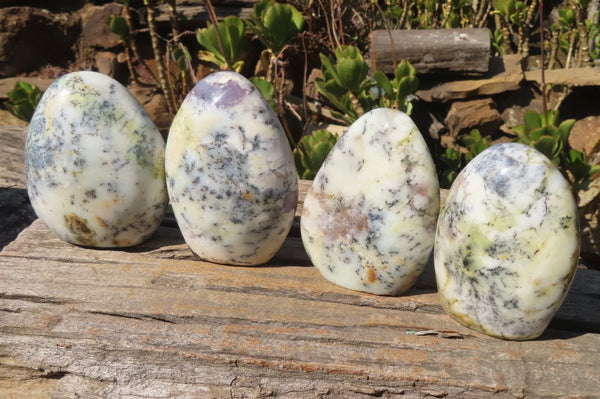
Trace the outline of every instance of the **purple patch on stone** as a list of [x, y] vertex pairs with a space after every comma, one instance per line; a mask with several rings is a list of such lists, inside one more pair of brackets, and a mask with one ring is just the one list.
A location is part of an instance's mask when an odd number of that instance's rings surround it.
[[249, 91], [238, 85], [238, 83], [232, 80], [227, 81], [223, 83], [209, 82], [205, 80], [200, 81], [192, 90], [192, 94], [206, 102], [210, 103], [219, 108], [223, 108], [230, 107], [238, 103], [246, 97], [249, 93]]
[[285, 213], [296, 210], [298, 197], [298, 190], [294, 190], [286, 193], [284, 198], [283, 211]]

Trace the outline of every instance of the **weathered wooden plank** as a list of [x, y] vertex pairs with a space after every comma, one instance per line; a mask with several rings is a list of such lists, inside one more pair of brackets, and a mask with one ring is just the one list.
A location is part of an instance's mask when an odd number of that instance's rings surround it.
[[191, 253], [169, 218], [152, 239], [141, 246], [125, 250], [96, 250], [69, 245], [53, 237], [42, 222], [37, 221], [0, 253], [0, 370], [7, 380], [0, 379], [0, 398], [15, 387], [27, 386], [50, 396], [69, 397], [268, 397], [361, 397], [377, 396], [498, 398], [595, 396], [600, 382], [600, 356], [599, 273], [580, 269], [566, 304], [549, 330], [538, 340], [529, 342], [502, 341], [473, 332], [452, 321], [440, 308], [430, 269], [412, 290], [403, 297], [382, 297], [346, 290], [325, 281], [311, 265], [302, 249], [296, 229], [271, 264], [261, 267], [230, 267], [201, 261]]
[[[176, 4], [177, 17], [180, 24], [196, 26], [205, 25], [210, 19], [205, 4], [205, 0], [178, 0]], [[253, 6], [259, 0], [222, 0], [220, 1], [212, 1], [213, 6], [218, 19], [221, 19], [227, 16], [234, 15], [246, 20], [253, 12]], [[157, 8], [156, 21], [159, 23], [166, 23], [170, 21], [167, 5], [159, 5]]]
[[25, 178], [24, 151], [28, 127], [6, 126], [0, 126], [0, 152], [2, 159], [0, 163], [0, 187], [7, 188], [18, 188], [22, 189], [26, 187]]
[[393, 30], [389, 32], [385, 30], [375, 30], [372, 35], [372, 43], [377, 69], [385, 73], [394, 73], [392, 46], [395, 53], [396, 61], [408, 60], [415, 68], [418, 73], [461, 73], [481, 74], [487, 72], [490, 56], [490, 46], [489, 31], [485, 29], [437, 29], [433, 30]]
[[0, 249], [16, 238], [17, 234], [35, 219], [35, 214], [30, 204], [26, 190], [24, 158], [24, 151], [27, 127], [7, 126], [0, 126], [0, 152], [2, 159], [0, 163]]

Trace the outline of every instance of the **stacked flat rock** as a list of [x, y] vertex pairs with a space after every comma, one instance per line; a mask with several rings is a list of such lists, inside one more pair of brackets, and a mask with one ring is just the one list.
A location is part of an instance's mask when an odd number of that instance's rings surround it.
[[506, 339], [524, 339], [535, 338], [543, 332], [564, 299], [574, 276], [580, 243], [576, 204], [566, 181], [558, 170], [544, 155], [525, 145], [513, 143], [492, 146], [472, 160], [459, 175], [451, 187], [444, 207], [440, 214], [435, 242], [434, 262], [439, 294], [445, 311], [462, 324], [487, 334]]
[[275, 114], [255, 86], [241, 75], [233, 72], [217, 72], [200, 81], [186, 97], [172, 123], [166, 147], [166, 171], [168, 192], [179, 227], [189, 247], [203, 259], [218, 263], [240, 265], [254, 265], [266, 262], [274, 256], [285, 240], [294, 218], [298, 192], [297, 177], [290, 147], [282, 127]]
[[56, 80], [44, 93], [32, 117], [26, 143], [25, 154], [28, 193], [36, 213], [58, 237], [70, 243], [98, 247], [123, 247], [135, 245], [149, 238], [159, 225], [167, 202], [167, 194], [164, 178], [164, 142], [158, 130], [142, 107], [126, 88], [110, 77], [91, 71], [69, 73]]
[[422, 271], [431, 253], [439, 207], [439, 189], [436, 171], [425, 141], [410, 117], [400, 111], [389, 109], [376, 109], [365, 114], [354, 123], [335, 145], [314, 180], [304, 202], [301, 223], [302, 239], [310, 259], [327, 280], [346, 288], [382, 295], [396, 295], [405, 292], [414, 282]]

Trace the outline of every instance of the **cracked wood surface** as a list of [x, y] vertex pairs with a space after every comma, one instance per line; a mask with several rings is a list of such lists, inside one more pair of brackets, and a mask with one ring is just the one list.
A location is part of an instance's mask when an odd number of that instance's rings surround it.
[[600, 297], [600, 272], [579, 269], [574, 285], [561, 311], [541, 338], [530, 342], [510, 342], [488, 337], [462, 327], [445, 315], [438, 301], [431, 268], [426, 271], [409, 294], [399, 297], [380, 297], [346, 290], [326, 282], [311, 265], [302, 247], [296, 225], [275, 260], [262, 267], [233, 267], [202, 262], [187, 248], [172, 218], [167, 218], [155, 236], [146, 243], [126, 250], [97, 250], [70, 245], [54, 238], [43, 223], [37, 220], [0, 254], [0, 397], [57, 397], [280, 397], [284, 398], [392, 396], [474, 398], [489, 397], [596, 397], [600, 391]]
[[[526, 398], [600, 397], [600, 271], [578, 270], [568, 298], [545, 334], [538, 340], [526, 342], [501, 341], [466, 329], [445, 315], [438, 301], [431, 264], [408, 294], [400, 297], [380, 297], [346, 290], [327, 282], [311, 265], [301, 243], [297, 220], [278, 257], [263, 267], [233, 267], [202, 262], [187, 248], [171, 214], [149, 242], [123, 250], [97, 250], [70, 245], [55, 238], [38, 219], [0, 253], [0, 398], [142, 398], [267, 397], [290, 398], [323, 397], [363, 398], [368, 397]], [[24, 187], [22, 163], [23, 134], [4, 127], [2, 168], [5, 187]]]
[[0, 126], [0, 188], [11, 189], [26, 189], [25, 176], [24, 151], [26, 138], [28, 127], [6, 126]]

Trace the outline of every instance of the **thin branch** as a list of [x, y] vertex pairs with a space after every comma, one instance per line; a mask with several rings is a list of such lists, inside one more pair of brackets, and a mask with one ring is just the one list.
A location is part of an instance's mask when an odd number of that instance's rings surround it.
[[540, 0], [539, 3], [540, 27], [540, 42], [541, 72], [541, 79], [542, 101], [543, 113], [547, 124], [547, 109], [546, 92], [545, 69], [545, 62], [544, 39], [544, 33], [543, 24], [544, 20], [543, 11], [543, 0]]
[[308, 112], [307, 99], [306, 88], [308, 76], [308, 56], [305, 41], [305, 32], [303, 32], [301, 36], [304, 58], [303, 79], [302, 100], [303, 104], [304, 122], [308, 122]]
[[336, 44], [333, 37], [332, 36], [332, 31], [329, 20], [328, 13], [326, 9], [321, 0], [317, 0], [319, 5], [322, 10], [325, 20], [327, 34], [329, 38], [330, 43], [328, 44], [332, 45], [330, 47], [333, 52], [336, 48]]
[[[393, 65], [393, 69], [395, 70], [397, 66], [397, 59], [396, 54], [393, 37], [389, 19], [385, 18], [383, 10], [377, 2], [375, 2], [375, 5], [381, 15], [382, 19], [384, 22], [386, 31], [387, 31], [390, 41], [390, 46], [391, 54]], [[373, 53], [373, 70], [376, 70], [375, 65], [375, 58]], [[371, 43], [373, 50], [374, 51], [373, 43]]]
[[[522, 50], [523, 54], [528, 55], [529, 53], [530, 29], [531, 26], [534, 19], [535, 11], [537, 7], [538, 0], [532, 0], [527, 12], [526, 19], [524, 24], [523, 41]], [[541, 25], [539, 29], [544, 29]]]
[[173, 116], [175, 113], [175, 102], [172, 96], [172, 92], [167, 77], [158, 40], [158, 35], [156, 30], [154, 10], [155, 4], [155, 0], [147, 0], [147, 19], [152, 46], [153, 51], [157, 67], [161, 89], [165, 97], [169, 111]]
[[234, 70], [229, 60], [225, 51], [224, 47], [218, 28], [218, 22], [216, 14], [214, 9], [210, 0], [206, 0], [206, 5], [209, 12], [209, 17], [214, 28], [219, 46], [221, 52], [225, 60], [228, 70]]
[[[155, 86], [161, 86], [157, 78], [153, 72], [149, 67], [145, 61], [140, 55], [135, 41], [135, 37], [134, 33], [138, 31], [133, 30], [133, 25], [130, 11], [129, 6], [125, 5], [123, 7], [123, 13], [129, 32], [127, 38], [126, 48], [130, 47], [133, 53], [137, 60], [148, 73], [154, 82]], [[143, 86], [148, 86], [152, 85], [140, 81], [135, 70], [132, 75], [135, 82]], [[133, 68], [133, 64], [131, 67]]]

